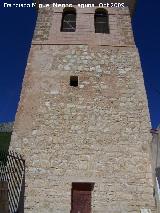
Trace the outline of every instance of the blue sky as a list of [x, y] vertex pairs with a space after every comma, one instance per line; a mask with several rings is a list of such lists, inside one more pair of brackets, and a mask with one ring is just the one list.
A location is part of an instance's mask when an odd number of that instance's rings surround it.
[[[26, 0], [10, 0], [6, 1], [1, 1], [0, 6], [0, 18], [1, 22], [0, 29], [0, 68], [0, 122], [14, 121], [21, 89], [22, 81], [29, 51], [36, 19], [36, 14], [34, 8], [3, 8], [3, 2], [22, 3], [29, 3], [33, 0], [24, 1]], [[155, 129], [160, 122], [160, 70], [159, 72], [160, 64], [160, 9], [160, 1], [138, 0], [136, 11], [132, 21], [136, 44], [137, 44], [140, 54], [144, 77], [147, 93], [152, 125]]]

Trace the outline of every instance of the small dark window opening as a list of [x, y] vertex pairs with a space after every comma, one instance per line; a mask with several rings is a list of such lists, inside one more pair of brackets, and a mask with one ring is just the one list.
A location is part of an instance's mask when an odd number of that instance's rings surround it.
[[61, 28], [61, 32], [75, 32], [76, 28], [76, 10], [73, 8], [65, 8], [63, 11], [62, 17]]
[[83, 212], [90, 213], [91, 213], [91, 206], [92, 192], [94, 185], [94, 183], [72, 183], [71, 206], [71, 213]]
[[108, 12], [104, 9], [97, 9], [95, 12], [94, 21], [95, 29], [95, 33], [104, 33], [109, 34], [109, 19]]
[[77, 87], [78, 85], [78, 76], [70, 76], [70, 86]]

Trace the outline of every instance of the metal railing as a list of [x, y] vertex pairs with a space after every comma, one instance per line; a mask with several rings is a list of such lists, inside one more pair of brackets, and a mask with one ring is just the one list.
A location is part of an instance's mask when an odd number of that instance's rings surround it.
[[4, 181], [8, 183], [8, 192], [9, 208], [9, 212], [11, 213], [15, 213], [19, 212], [19, 206], [20, 206], [23, 199], [23, 194], [22, 192], [24, 187], [25, 169], [25, 162], [20, 154], [17, 153], [13, 151], [0, 150], [0, 181]]

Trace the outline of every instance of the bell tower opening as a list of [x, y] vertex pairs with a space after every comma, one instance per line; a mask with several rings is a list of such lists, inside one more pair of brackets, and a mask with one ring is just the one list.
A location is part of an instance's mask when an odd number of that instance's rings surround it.
[[73, 8], [68, 8], [68, 7], [64, 9], [62, 15], [61, 28], [61, 32], [75, 32], [76, 30], [76, 10]]
[[95, 33], [104, 33], [109, 34], [109, 18], [108, 13], [105, 9], [101, 8], [97, 8], [99, 9], [96, 9], [94, 17], [94, 23], [95, 29]]

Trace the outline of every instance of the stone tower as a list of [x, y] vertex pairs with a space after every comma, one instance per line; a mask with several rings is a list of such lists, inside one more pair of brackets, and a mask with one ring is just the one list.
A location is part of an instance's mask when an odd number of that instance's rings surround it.
[[135, 2], [127, 0], [125, 4], [130, 2], [129, 7], [109, 7], [105, 6], [98, 9], [96, 2], [94, 7], [81, 8], [79, 4], [72, 7], [58, 7], [51, 5], [39, 9], [37, 22], [26, 69], [20, 101], [12, 135], [11, 148], [22, 154], [26, 161], [25, 196], [25, 213], [128, 213], [155, 212], [149, 145], [151, 140], [148, 108], [139, 55], [133, 37], [131, 25], [131, 15]]

